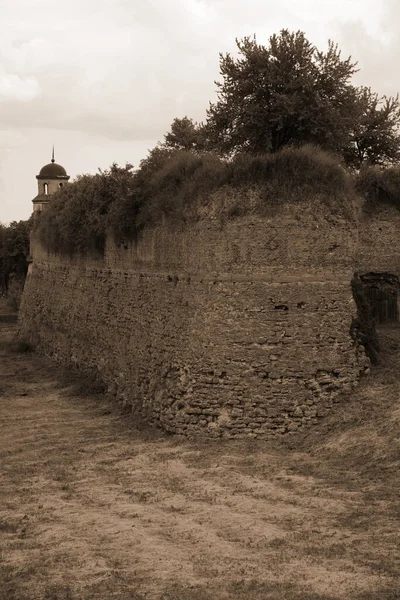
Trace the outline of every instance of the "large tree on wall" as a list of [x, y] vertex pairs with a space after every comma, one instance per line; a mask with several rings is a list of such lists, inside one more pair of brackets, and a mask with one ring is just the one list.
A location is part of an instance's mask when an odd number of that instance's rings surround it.
[[358, 169], [363, 164], [388, 165], [397, 163], [400, 159], [400, 108], [399, 97], [380, 97], [369, 88], [363, 87], [358, 89], [358, 114], [351, 127], [350, 142], [342, 151], [345, 160], [348, 165]]
[[284, 30], [279, 34], [270, 37], [268, 46], [259, 45], [256, 40], [248, 37], [236, 42], [240, 55], [237, 59], [228, 54], [220, 56], [220, 71], [224, 81], [216, 83], [218, 90], [218, 101], [209, 105], [207, 128], [213, 144], [223, 152], [232, 153], [243, 151], [255, 153], [277, 151], [285, 145], [310, 142], [319, 144], [325, 148], [338, 151], [349, 142], [349, 133], [356, 114], [356, 90], [351, 84], [351, 79], [356, 69], [350, 58], [343, 60], [337, 46], [330, 42], [326, 53], [318, 51], [306, 38], [304, 33], [299, 31], [295, 33]]
[[248, 37], [237, 41], [238, 57], [220, 54], [220, 70], [223, 81], [217, 82], [217, 101], [209, 106], [206, 122], [198, 124], [189, 118], [175, 119], [159, 148], [165, 152], [175, 149], [187, 149], [195, 152], [214, 151], [228, 157], [241, 152], [253, 153], [275, 152], [285, 146], [312, 143], [340, 154], [349, 166], [358, 168], [364, 162], [375, 164], [389, 164], [398, 160], [400, 147], [398, 130], [400, 121], [398, 98], [380, 98], [369, 89], [354, 87], [352, 77], [356, 71], [356, 64], [349, 58], [343, 59], [337, 45], [330, 41], [326, 52], [322, 52], [309, 42], [303, 32], [290, 32], [286, 29], [270, 37], [268, 46], [258, 44], [255, 38]]

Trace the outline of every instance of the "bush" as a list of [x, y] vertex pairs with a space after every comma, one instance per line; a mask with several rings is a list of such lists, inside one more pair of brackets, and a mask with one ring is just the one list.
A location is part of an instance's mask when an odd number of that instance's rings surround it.
[[32, 218], [26, 221], [12, 222], [7, 226], [0, 224], [0, 294], [8, 295], [13, 293], [12, 287], [16, 291], [16, 295], [20, 296], [25, 279], [28, 267], [28, 263], [30, 240], [30, 233], [32, 226]]
[[311, 145], [305, 145], [301, 147], [287, 147], [277, 153], [254, 156], [240, 155], [233, 160], [230, 166], [231, 175], [229, 183], [234, 187], [251, 184], [260, 186], [264, 193], [264, 201], [280, 203], [290, 201], [300, 201], [312, 196], [323, 196], [330, 205], [332, 200], [344, 200], [344, 203], [339, 203], [340, 208], [347, 212], [350, 206], [346, 203], [352, 192], [351, 180], [345, 170], [341, 167], [339, 158]]
[[63, 188], [52, 199], [51, 205], [41, 215], [36, 227], [40, 240], [49, 252], [59, 252], [70, 255], [83, 254], [102, 255], [104, 251], [107, 230], [110, 222], [110, 212], [115, 202], [122, 197], [129, 197], [132, 193], [134, 175], [132, 171], [132, 166], [128, 164], [123, 169], [114, 164], [105, 172], [100, 171], [95, 175], [80, 175], [75, 182]]
[[15, 277], [11, 277], [8, 286], [7, 295], [6, 293], [7, 305], [10, 310], [17, 312], [19, 309], [22, 297], [24, 286], [24, 279]]
[[137, 224], [139, 228], [154, 224], [161, 221], [165, 218], [183, 221], [195, 218], [197, 213], [196, 206], [226, 182], [226, 163], [213, 154], [196, 155], [187, 151], [176, 151], [155, 171], [151, 175], [142, 185], [143, 195], [143, 203], [137, 219]]
[[356, 188], [359, 193], [364, 196], [366, 201], [365, 206], [368, 211], [373, 210], [377, 205], [382, 204], [391, 205], [400, 210], [400, 167], [390, 167], [386, 168], [375, 166], [363, 168], [356, 179]]
[[[70, 254], [103, 254], [107, 233], [111, 232], [118, 243], [135, 240], [141, 230], [167, 219], [180, 222], [197, 220], [211, 211], [204, 210], [215, 198], [215, 192], [226, 189], [226, 197], [235, 195], [235, 209], [228, 213], [229, 218], [256, 211], [263, 215], [267, 206], [304, 200], [322, 199], [333, 213], [339, 212], [349, 218], [353, 215], [351, 179], [340, 165], [337, 157], [328, 154], [313, 146], [306, 146], [298, 148], [285, 148], [277, 153], [253, 156], [240, 154], [228, 162], [211, 153], [197, 154], [193, 152], [156, 147], [141, 164], [137, 172], [133, 174], [131, 164], [122, 169], [116, 165], [94, 176], [84, 175], [58, 193], [40, 219], [38, 226], [39, 237], [48, 251]], [[249, 190], [256, 190], [257, 203], [252, 205], [245, 200]]]

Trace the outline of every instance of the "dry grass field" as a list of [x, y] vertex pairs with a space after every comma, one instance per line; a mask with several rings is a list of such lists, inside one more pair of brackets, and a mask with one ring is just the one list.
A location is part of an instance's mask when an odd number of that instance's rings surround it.
[[375, 369], [350, 398], [343, 398], [334, 412], [311, 431], [271, 441], [189, 441], [151, 431], [139, 430], [104, 397], [89, 390], [71, 374], [69, 382], [54, 364], [11, 342], [16, 324], [3, 305], [0, 315], [0, 457], [0, 600], [333, 600], [393, 600], [400, 597], [399, 474], [400, 425], [400, 330], [382, 328], [383, 365]]

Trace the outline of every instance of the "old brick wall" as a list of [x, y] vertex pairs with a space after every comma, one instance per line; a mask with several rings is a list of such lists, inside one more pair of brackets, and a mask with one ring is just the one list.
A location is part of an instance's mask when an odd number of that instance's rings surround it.
[[356, 271], [360, 273], [377, 272], [387, 272], [400, 277], [400, 257], [399, 246], [400, 224], [400, 212], [394, 207], [382, 205], [374, 207], [372, 215], [366, 214], [361, 217], [359, 224], [359, 243], [356, 258]]
[[343, 390], [351, 389], [368, 365], [363, 348], [356, 345], [348, 333], [356, 310], [350, 286], [358, 247], [358, 233], [354, 223], [332, 216], [320, 204], [281, 207], [278, 212], [262, 218], [247, 216], [223, 223], [216, 219], [203, 221], [183, 227], [169, 224], [146, 230], [136, 245], [118, 249], [109, 239], [104, 260], [83, 261], [50, 256], [34, 243], [34, 262], [25, 287], [20, 320], [21, 333], [31, 339], [39, 348], [63, 362], [80, 364], [98, 370], [111, 391], [135, 413], [173, 432], [186, 433], [197, 432], [212, 436], [263, 436], [295, 430], [326, 414]]

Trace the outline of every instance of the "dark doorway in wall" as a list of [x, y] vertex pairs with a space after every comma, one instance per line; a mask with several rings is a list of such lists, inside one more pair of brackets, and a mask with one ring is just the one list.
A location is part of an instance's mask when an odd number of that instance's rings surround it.
[[398, 277], [389, 273], [380, 273], [370, 272], [359, 276], [360, 277], [366, 298], [371, 308], [372, 317], [377, 324], [394, 323], [399, 323], [399, 298], [400, 282]]
[[398, 277], [388, 272], [370, 272], [356, 275], [351, 282], [354, 297], [357, 307], [357, 317], [353, 320], [350, 331], [353, 338], [363, 345], [369, 358], [374, 365], [379, 363], [379, 353], [383, 353], [383, 360], [387, 361], [388, 348], [393, 349], [393, 337], [399, 338], [400, 328], [399, 310], [400, 290], [400, 282]]
[[353, 295], [357, 309], [357, 316], [352, 321], [350, 328], [350, 335], [357, 343], [362, 345], [372, 364], [378, 364], [379, 360], [379, 353], [380, 347], [375, 325], [376, 321], [373, 316], [368, 294], [367, 293], [363, 282], [357, 274], [352, 279], [351, 284]]

